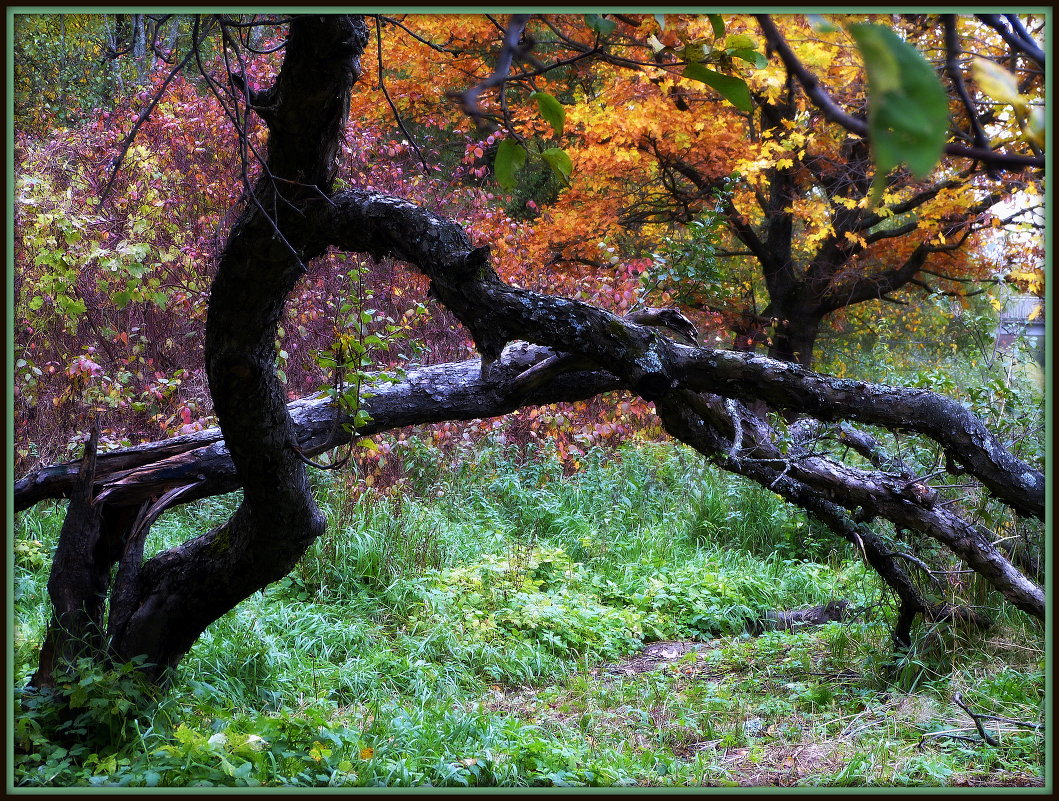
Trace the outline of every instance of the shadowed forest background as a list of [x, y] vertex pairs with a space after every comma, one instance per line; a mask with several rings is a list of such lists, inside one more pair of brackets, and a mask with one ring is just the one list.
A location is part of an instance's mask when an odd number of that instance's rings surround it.
[[17, 786], [684, 786], [791, 785], [1040, 786], [1045, 783], [1045, 234], [1044, 15], [482, 15], [12, 15], [15, 221], [13, 243], [13, 783]]

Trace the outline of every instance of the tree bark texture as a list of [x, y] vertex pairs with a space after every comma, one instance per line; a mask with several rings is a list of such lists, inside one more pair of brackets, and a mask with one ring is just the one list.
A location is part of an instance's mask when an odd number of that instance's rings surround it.
[[[46, 497], [72, 497], [54, 568], [77, 579], [52, 599], [57, 610], [35, 682], [46, 684], [57, 654], [71, 653], [63, 638], [87, 639], [102, 626], [102, 598], [110, 592], [110, 615], [103, 641], [111, 659], [146, 655], [157, 677], [176, 664], [209, 624], [251, 594], [288, 573], [324, 527], [324, 518], [312, 500], [303, 460], [350, 439], [326, 399], [308, 399], [288, 405], [275, 373], [275, 332], [288, 295], [311, 260], [330, 247], [403, 260], [429, 277], [433, 295], [469, 329], [482, 359], [410, 370], [401, 381], [377, 384], [363, 403], [372, 420], [356, 437], [418, 423], [497, 416], [527, 405], [586, 398], [620, 388], [653, 402], [666, 429], [728, 470], [747, 476], [807, 510], [855, 545], [898, 595], [906, 614], [944, 615], [909, 576], [896, 553], [854, 516], [861, 510], [943, 543], [1021, 609], [1043, 619], [1045, 595], [970, 523], [934, 504], [928, 487], [919, 493], [905, 477], [851, 467], [806, 448], [781, 449], [777, 430], [749, 406], [757, 403], [826, 421], [847, 420], [923, 434], [939, 442], [955, 463], [1021, 514], [1044, 517], [1044, 476], [1006, 451], [978, 419], [957, 403], [934, 393], [834, 379], [773, 358], [680, 345], [658, 330], [574, 300], [538, 294], [505, 284], [491, 268], [488, 248], [474, 247], [463, 228], [408, 201], [360, 189], [332, 193], [335, 154], [368, 29], [360, 16], [308, 16], [292, 21], [284, 63], [274, 85], [250, 100], [270, 130], [268, 158], [229, 236], [211, 292], [206, 333], [207, 374], [220, 429], [97, 456], [92, 442], [82, 466], [53, 465], [16, 484], [16, 507], [23, 509]], [[144, 561], [143, 542], [150, 525], [168, 506], [241, 488], [243, 501], [228, 522]], [[71, 614], [84, 615], [73, 629], [61, 625]]]
[[[283, 68], [261, 104], [269, 132], [268, 158], [228, 238], [211, 291], [206, 329], [206, 369], [215, 409], [244, 498], [234, 516], [222, 526], [142, 563], [140, 532], [130, 532], [112, 595], [107, 637], [113, 658], [124, 659], [146, 653], [157, 676], [179, 661], [209, 623], [260, 588], [285, 575], [324, 528], [324, 518], [312, 500], [304, 465], [294, 450], [294, 428], [274, 366], [274, 335], [287, 295], [305, 269], [304, 262], [321, 253], [309, 240], [301, 208], [309, 197], [324, 198], [330, 193], [340, 135], [368, 33], [362, 16], [301, 16], [291, 22]], [[79, 637], [82, 633], [51, 626], [48, 637]]]

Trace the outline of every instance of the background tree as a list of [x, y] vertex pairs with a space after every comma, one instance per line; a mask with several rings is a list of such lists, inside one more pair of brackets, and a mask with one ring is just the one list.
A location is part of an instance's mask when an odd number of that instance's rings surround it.
[[[603, 267], [597, 242], [618, 239], [635, 254], [667, 253], [677, 266], [661, 263], [652, 271], [685, 308], [723, 313], [742, 347], [767, 341], [770, 356], [809, 364], [822, 321], [840, 309], [869, 301], [900, 302], [910, 289], [966, 297], [982, 280], [996, 280], [999, 269], [980, 257], [981, 233], [1028, 217], [1033, 208], [1003, 209], [1002, 202], [1021, 192], [1039, 193], [1025, 167], [1042, 166], [1037, 143], [1041, 128], [1028, 126], [1029, 109], [1040, 108], [1042, 75], [1039, 64], [1015, 51], [983, 21], [970, 17], [864, 17], [898, 27], [948, 83], [949, 98], [889, 99], [892, 108], [937, 106], [952, 113], [954, 143], [946, 160], [932, 175], [872, 162], [863, 102], [868, 89], [860, 50], [852, 44], [857, 21], [841, 28], [821, 20], [813, 26], [802, 17], [722, 19], [636, 16], [615, 18], [606, 30], [589, 31], [578, 18], [551, 19], [528, 28], [540, 46], [561, 49], [552, 62], [507, 75], [502, 87], [506, 97], [488, 117], [513, 129], [518, 137], [558, 138], [576, 166], [579, 179], [552, 204], [543, 229], [559, 264], [585, 260]], [[1006, 98], [1020, 102], [1022, 127], [1001, 137], [1015, 152], [1001, 153], [982, 146], [984, 126], [997, 126], [995, 91], [980, 64], [1014, 63], [1019, 90]], [[681, 227], [694, 222], [717, 233], [709, 258], [696, 264], [681, 248]], [[550, 91], [563, 102], [563, 126], [549, 126], [530, 99], [514, 109], [514, 98], [531, 90], [539, 97]], [[729, 88], [736, 102], [701, 79]], [[446, 44], [462, 54], [468, 42]], [[935, 160], [928, 151], [927, 172]]]

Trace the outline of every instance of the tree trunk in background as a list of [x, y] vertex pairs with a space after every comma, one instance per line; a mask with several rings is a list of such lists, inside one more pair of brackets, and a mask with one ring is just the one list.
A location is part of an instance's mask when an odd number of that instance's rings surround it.
[[132, 32], [132, 53], [136, 69], [138, 82], [142, 83], [149, 69], [149, 64], [146, 56], [147, 52], [146, 33], [146, 22], [143, 14], [135, 14], [131, 16]]
[[808, 368], [812, 367], [815, 343], [819, 333], [822, 318], [814, 312], [794, 308], [784, 314], [783, 312], [776, 315], [780, 320], [773, 333], [773, 341], [768, 350], [769, 356], [776, 359], [801, 365]]

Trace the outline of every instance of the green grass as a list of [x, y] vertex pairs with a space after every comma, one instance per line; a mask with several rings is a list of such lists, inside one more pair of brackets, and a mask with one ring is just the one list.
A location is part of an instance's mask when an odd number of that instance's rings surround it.
[[[1041, 738], [1026, 730], [1004, 730], [999, 747], [922, 735], [971, 723], [951, 701], [953, 691], [984, 713], [1040, 721], [1043, 701], [1043, 634], [1019, 613], [1006, 613], [990, 635], [927, 631], [915, 650], [894, 665], [877, 581], [850, 552], [773, 495], [711, 468], [693, 452], [665, 444], [589, 453], [585, 469], [570, 478], [547, 451], [514, 456], [495, 445], [450, 457], [415, 442], [398, 451], [405, 477], [400, 493], [346, 498], [340, 477], [318, 477], [316, 491], [330, 525], [292, 574], [241, 604], [211, 627], [184, 660], [173, 688], [156, 699], [127, 673], [87, 671], [80, 745], [64, 748], [46, 740], [47, 707], [23, 711], [16, 722], [16, 782], [23, 785], [240, 786], [501, 785], [914, 785], [1040, 782], [1044, 764]], [[20, 516], [16, 536], [15, 693], [31, 673], [45, 625], [48, 559], [62, 522], [62, 505], [42, 505]], [[821, 604], [834, 597], [871, 609], [852, 623], [748, 637], [744, 623], [766, 610]], [[207, 500], [165, 516], [154, 528], [147, 550], [171, 545], [224, 519], [237, 498]], [[617, 668], [654, 640], [695, 640], [703, 650], [650, 671], [626, 676]]]

